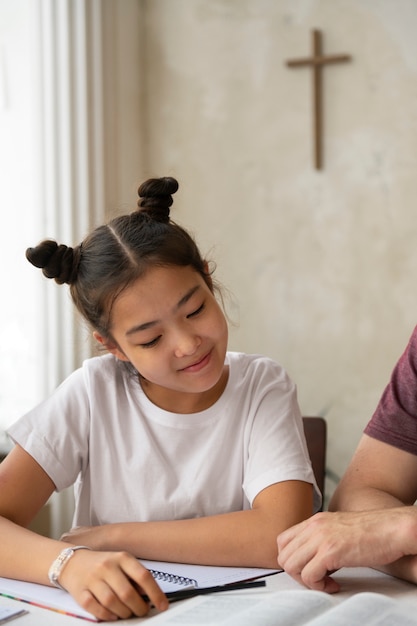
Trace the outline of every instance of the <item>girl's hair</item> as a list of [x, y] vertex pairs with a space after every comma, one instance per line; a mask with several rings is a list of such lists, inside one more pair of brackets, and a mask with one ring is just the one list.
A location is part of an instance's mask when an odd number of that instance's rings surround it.
[[34, 266], [41, 268], [46, 278], [53, 278], [58, 284], [69, 283], [72, 298], [78, 310], [94, 329], [107, 338], [111, 336], [110, 317], [114, 300], [123, 290], [145, 274], [148, 269], [157, 266], [190, 266], [202, 276], [209, 288], [213, 290], [212, 281], [204, 261], [194, 240], [186, 230], [170, 220], [170, 208], [173, 202], [172, 196], [178, 189], [178, 183], [173, 177], [146, 180], [138, 189], [138, 209], [132, 213], [114, 218], [107, 224], [98, 227], [89, 234], [80, 245], [73, 248], [50, 240], [45, 240], [35, 247], [26, 249], [26, 257]]

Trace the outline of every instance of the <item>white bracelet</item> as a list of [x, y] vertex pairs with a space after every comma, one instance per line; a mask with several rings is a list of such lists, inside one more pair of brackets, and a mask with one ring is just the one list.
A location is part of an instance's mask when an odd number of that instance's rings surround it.
[[91, 550], [91, 548], [84, 546], [72, 546], [62, 550], [58, 556], [53, 562], [48, 572], [49, 581], [55, 586], [61, 589], [65, 590], [59, 582], [58, 579], [64, 567], [73, 555], [76, 550], [82, 549], [86, 549]]

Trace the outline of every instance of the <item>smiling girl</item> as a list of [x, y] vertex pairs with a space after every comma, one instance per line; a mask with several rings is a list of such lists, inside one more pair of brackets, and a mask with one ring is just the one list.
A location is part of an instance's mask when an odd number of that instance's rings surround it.
[[[226, 318], [215, 295], [217, 291], [207, 262], [201, 255], [191, 235], [170, 219], [170, 209], [178, 184], [173, 178], [149, 179], [139, 189], [139, 209], [97, 228], [74, 249], [48, 240], [27, 251], [28, 260], [59, 284], [68, 283], [74, 303], [89, 324], [97, 341], [106, 348], [106, 354], [88, 359], [60, 385], [53, 395], [23, 417], [8, 430], [15, 446], [0, 466], [0, 575], [65, 587], [84, 608], [103, 620], [146, 614], [149, 607], [138, 591], [146, 593], [152, 603], [163, 610], [168, 603], [150, 574], [135, 558], [230, 566], [277, 567], [277, 534], [310, 516], [321, 505], [307, 451], [295, 387], [282, 367], [267, 357], [227, 351], [228, 333]], [[74, 484], [76, 508], [72, 528], [60, 541], [38, 536], [25, 528], [51, 495]]]

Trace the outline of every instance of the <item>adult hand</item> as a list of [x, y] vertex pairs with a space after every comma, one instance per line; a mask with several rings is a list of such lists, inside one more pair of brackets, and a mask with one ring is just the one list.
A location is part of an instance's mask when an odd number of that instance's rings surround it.
[[319, 513], [285, 531], [278, 536], [279, 564], [289, 574], [299, 582], [310, 588], [333, 593], [339, 591], [339, 585], [330, 575], [342, 567], [357, 567], [361, 566], [376, 567], [392, 563], [403, 556], [417, 553], [416, 531], [417, 527], [417, 510], [413, 507], [397, 507], [397, 508], [356, 512], [331, 512]]
[[83, 608], [91, 613], [100, 620], [107, 620], [125, 619], [133, 616], [143, 616], [147, 614], [151, 605], [160, 610], [168, 609], [168, 600], [148, 570], [142, 566], [138, 560], [126, 552], [100, 552], [85, 550], [77, 550], [63, 569], [59, 579], [60, 584], [66, 589]]

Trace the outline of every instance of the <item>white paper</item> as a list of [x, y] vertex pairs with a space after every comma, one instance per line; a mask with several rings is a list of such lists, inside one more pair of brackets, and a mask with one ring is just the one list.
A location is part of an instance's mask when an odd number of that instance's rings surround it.
[[13, 607], [0, 606], [0, 624], [4, 624], [9, 622], [21, 616], [26, 615], [28, 611], [21, 609], [17, 609]]
[[93, 615], [82, 608], [73, 598], [70, 594], [65, 591], [60, 589], [38, 584], [0, 577], [0, 595], [4, 595], [18, 600], [22, 600], [46, 608], [91, 620], [98, 621]]

